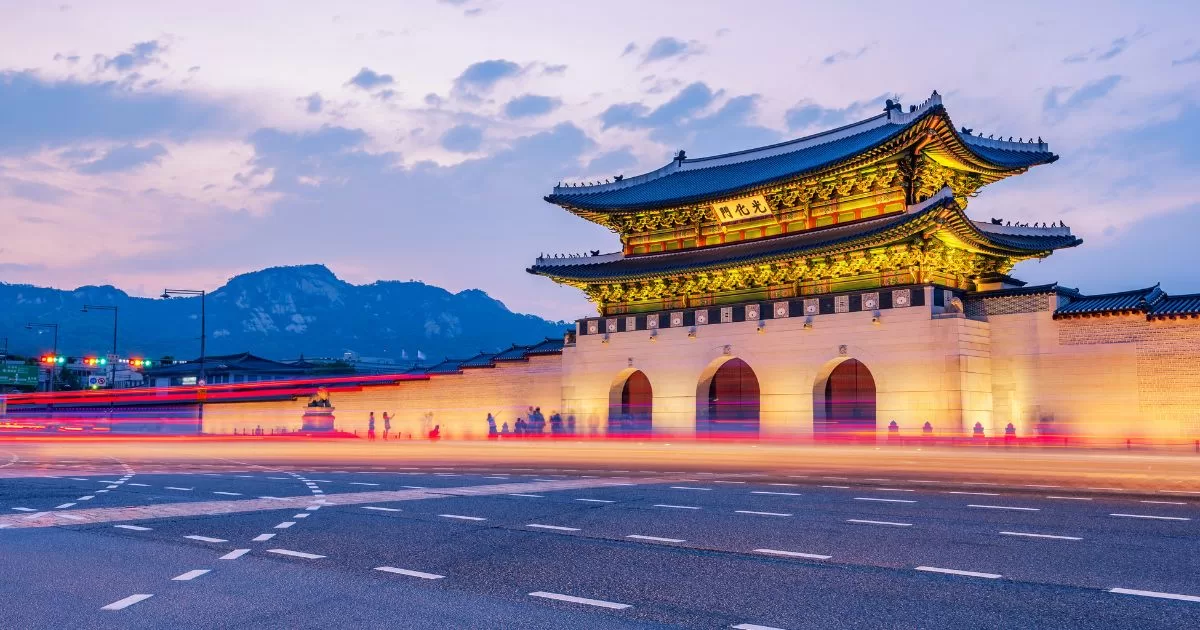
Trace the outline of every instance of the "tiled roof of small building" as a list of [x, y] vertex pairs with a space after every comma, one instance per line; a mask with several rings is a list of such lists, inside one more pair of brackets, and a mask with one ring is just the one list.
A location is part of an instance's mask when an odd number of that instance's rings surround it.
[[1061, 286], [1055, 283], [1041, 285], [1016, 287], [974, 292], [969, 295], [973, 298], [985, 298], [1008, 297], [1027, 295], [1046, 294], [1054, 293], [1062, 295], [1073, 296], [1079, 296], [1079, 290]]
[[[678, 158], [660, 169], [645, 174], [593, 185], [557, 186], [545, 201], [569, 207], [591, 211], [616, 211], [673, 207], [731, 195], [745, 189], [777, 183], [833, 166], [879, 146], [930, 116], [945, 113], [939, 96], [935, 91], [930, 98], [910, 112], [892, 110], [846, 126], [779, 144], [703, 158]], [[1017, 169], [1055, 161], [1056, 157], [1043, 142], [1016, 142], [988, 139], [954, 132], [964, 147], [981, 160], [1002, 169]]]
[[512, 347], [497, 354], [492, 358], [492, 362], [521, 361], [526, 360], [526, 352], [530, 346], [523, 346], [514, 344]]
[[442, 362], [425, 369], [423, 373], [432, 375], [437, 374], [455, 374], [460, 372], [461, 364], [466, 360], [460, 359], [451, 359], [447, 358]]
[[481, 353], [462, 362], [459, 367], [462, 368], [481, 368], [494, 367], [494, 362], [493, 360], [497, 353], [485, 353], [481, 352]]
[[526, 352], [526, 356], [538, 356], [558, 354], [562, 353], [564, 346], [564, 339], [561, 337], [551, 337], [529, 347]]
[[1148, 315], [1150, 319], [1186, 317], [1200, 317], [1200, 293], [1172, 296], [1166, 296], [1154, 306], [1153, 310]]
[[1073, 299], [1067, 304], [1057, 309], [1054, 314], [1055, 318], [1098, 314], [1131, 313], [1150, 313], [1158, 303], [1166, 297], [1157, 284], [1151, 287], [1121, 292], [1089, 296], [1079, 296]]

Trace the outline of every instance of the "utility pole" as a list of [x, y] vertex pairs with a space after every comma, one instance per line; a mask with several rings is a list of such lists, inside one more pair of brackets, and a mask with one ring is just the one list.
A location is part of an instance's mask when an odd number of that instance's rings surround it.
[[[205, 302], [206, 292], [202, 290], [163, 289], [162, 299], [168, 299], [174, 296], [200, 296], [201, 312], [200, 323], [201, 327], [200, 342], [199, 373], [197, 381], [198, 388], [202, 388], [206, 385], [205, 364], [206, 334], [205, 311]], [[203, 427], [203, 393], [198, 391], [198, 414], [201, 431]]]
[[35, 328], [52, 328], [54, 332], [54, 337], [52, 354], [53, 360], [51, 363], [48, 388], [49, 393], [54, 391], [54, 379], [57, 371], [58, 361], [57, 351], [58, 333], [59, 325], [56, 323], [35, 323], [31, 322], [26, 324], [26, 329], [31, 330]]

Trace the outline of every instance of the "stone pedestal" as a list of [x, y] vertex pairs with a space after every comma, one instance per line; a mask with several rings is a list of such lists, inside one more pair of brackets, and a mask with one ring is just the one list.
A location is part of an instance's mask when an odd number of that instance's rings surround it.
[[302, 417], [302, 426], [301, 431], [306, 432], [333, 432], [335, 417], [333, 413], [334, 408], [330, 407], [308, 407]]

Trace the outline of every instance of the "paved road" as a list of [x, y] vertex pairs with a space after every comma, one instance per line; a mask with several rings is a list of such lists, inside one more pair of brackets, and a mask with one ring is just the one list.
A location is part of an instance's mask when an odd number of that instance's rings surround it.
[[643, 628], [659, 627], [734, 628], [1192, 628], [1200, 611], [1200, 494], [1172, 492], [1129, 494], [1025, 485], [1019, 487], [856, 476], [546, 469], [312, 464], [286, 466], [224, 461], [178, 463], [165, 460], [56, 459], [2, 446], [0, 460], [0, 611], [7, 627], [168, 627]]

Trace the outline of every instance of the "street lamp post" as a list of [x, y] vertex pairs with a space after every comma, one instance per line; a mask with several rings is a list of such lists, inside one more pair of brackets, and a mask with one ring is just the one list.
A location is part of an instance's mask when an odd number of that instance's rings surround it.
[[199, 296], [201, 301], [201, 326], [200, 345], [199, 372], [198, 385], [205, 385], [205, 347], [206, 343], [205, 310], [205, 300], [206, 292], [202, 290], [189, 290], [165, 289], [161, 297], [164, 299], [168, 299], [174, 296]]
[[31, 322], [26, 325], [26, 330], [31, 330], [35, 328], [52, 328], [54, 332], [53, 348], [52, 353], [54, 360], [51, 364], [48, 387], [49, 392], [54, 392], [54, 379], [57, 369], [57, 346], [59, 325], [56, 323], [35, 323]]
[[116, 388], [116, 381], [115, 377], [116, 369], [117, 342], [118, 324], [118, 306], [90, 305], [85, 304], [82, 309], [82, 312], [86, 313], [92, 310], [107, 310], [113, 312], [113, 332], [112, 357], [110, 368], [110, 388]]

